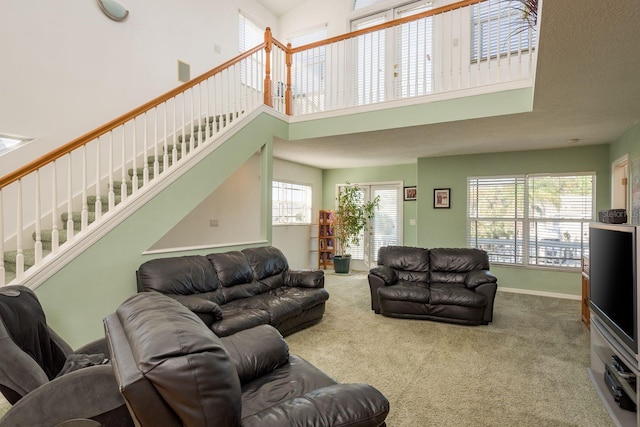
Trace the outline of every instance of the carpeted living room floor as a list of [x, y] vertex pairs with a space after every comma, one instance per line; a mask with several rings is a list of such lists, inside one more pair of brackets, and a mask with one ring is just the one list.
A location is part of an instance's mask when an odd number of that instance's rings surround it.
[[580, 301], [501, 292], [497, 293], [494, 314], [494, 322], [487, 326], [471, 327], [428, 321], [388, 318], [371, 312], [369, 289], [365, 273], [355, 273], [345, 276], [327, 272], [325, 285], [330, 294], [324, 319], [317, 325], [286, 337], [291, 353], [301, 356], [341, 382], [363, 382], [375, 386], [389, 399], [391, 408], [387, 423], [388, 427], [461, 426], [614, 426], [586, 373], [589, 365], [589, 331], [580, 320]]

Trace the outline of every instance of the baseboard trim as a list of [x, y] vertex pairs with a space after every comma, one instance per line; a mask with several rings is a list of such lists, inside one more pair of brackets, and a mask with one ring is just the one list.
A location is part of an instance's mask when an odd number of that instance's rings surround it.
[[544, 291], [528, 290], [524, 289], [512, 288], [498, 287], [498, 291], [514, 293], [525, 294], [531, 295], [548, 297], [565, 299], [574, 300], [581, 300], [581, 296], [561, 293], [548, 292]]

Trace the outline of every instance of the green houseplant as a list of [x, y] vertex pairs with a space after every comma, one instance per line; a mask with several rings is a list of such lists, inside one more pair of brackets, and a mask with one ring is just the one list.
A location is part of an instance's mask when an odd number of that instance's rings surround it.
[[379, 206], [380, 196], [369, 202], [364, 202], [364, 193], [357, 185], [347, 182], [345, 186], [340, 189], [337, 200], [338, 202], [334, 220], [334, 231], [337, 244], [337, 253], [334, 257], [334, 268], [336, 273], [349, 273], [351, 255], [347, 252], [351, 245], [360, 245], [361, 233], [367, 229], [368, 223], [374, 216], [376, 208]]

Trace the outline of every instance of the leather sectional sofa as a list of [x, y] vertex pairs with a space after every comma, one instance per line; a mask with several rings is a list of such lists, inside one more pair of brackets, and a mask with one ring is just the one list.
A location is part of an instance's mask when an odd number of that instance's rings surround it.
[[442, 248], [432, 249], [398, 246], [381, 247], [378, 254], [378, 266], [370, 270], [368, 277], [371, 294], [371, 306], [375, 313], [393, 317], [434, 320], [469, 325], [489, 324], [493, 319], [493, 308], [495, 295], [497, 288], [497, 278], [489, 271], [490, 267], [487, 252], [477, 249], [455, 248]]
[[136, 426], [183, 426], [195, 427], [258, 426], [262, 427], [303, 426], [382, 426], [389, 411], [389, 402], [376, 388], [365, 384], [340, 384], [302, 358], [289, 354], [288, 347], [281, 334], [273, 326], [263, 325], [241, 331], [220, 339], [191, 311], [173, 299], [154, 292], [144, 292], [130, 297], [111, 315], [104, 319], [106, 336], [109, 343], [112, 366], [121, 392]]
[[324, 288], [324, 273], [320, 270], [290, 270], [286, 258], [279, 249], [272, 247], [260, 247], [223, 253], [154, 259], [143, 263], [136, 272], [138, 292], [155, 291], [166, 295], [180, 302], [197, 314], [217, 336], [226, 336], [245, 329], [265, 324], [274, 325], [284, 336], [315, 324], [322, 319], [329, 294]]

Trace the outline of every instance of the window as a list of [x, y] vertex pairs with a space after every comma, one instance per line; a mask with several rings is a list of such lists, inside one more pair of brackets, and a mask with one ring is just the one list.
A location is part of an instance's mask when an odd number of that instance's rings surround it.
[[527, 51], [535, 45], [536, 32], [532, 30], [524, 17], [521, 2], [514, 0], [489, 0], [471, 6], [471, 62], [495, 58], [501, 55], [518, 54]]
[[380, 2], [382, 0], [353, 0], [353, 10], [356, 10], [368, 7]]
[[566, 268], [579, 268], [582, 256], [588, 251], [588, 224], [592, 221], [595, 201], [595, 175], [591, 173], [568, 175], [555, 174], [496, 177], [478, 177], [468, 178], [468, 246], [487, 250], [491, 262], [498, 263]]
[[[322, 46], [296, 53], [293, 61], [292, 70], [293, 81], [292, 82], [294, 98], [304, 97], [307, 101], [302, 104], [302, 109], [301, 113], [307, 113], [315, 111], [324, 111], [325, 107], [325, 94], [326, 46]], [[327, 26], [303, 33], [291, 38], [290, 42], [293, 47], [297, 47], [323, 40], [327, 38]]]
[[[264, 32], [253, 22], [241, 12], [239, 14], [239, 52], [243, 53], [259, 45], [264, 42]], [[240, 71], [242, 83], [258, 90], [262, 90], [263, 84], [263, 75], [261, 71], [265, 69], [262, 55], [254, 55], [247, 59], [246, 65], [242, 66]]]
[[272, 181], [272, 225], [300, 224], [311, 224], [312, 194], [312, 188], [308, 185], [297, 184], [285, 182]]
[[16, 148], [22, 144], [30, 141], [30, 139], [22, 137], [4, 135], [0, 134], [0, 155], [13, 149]]

